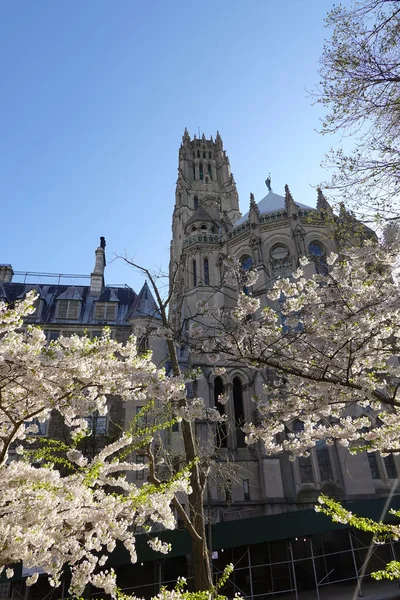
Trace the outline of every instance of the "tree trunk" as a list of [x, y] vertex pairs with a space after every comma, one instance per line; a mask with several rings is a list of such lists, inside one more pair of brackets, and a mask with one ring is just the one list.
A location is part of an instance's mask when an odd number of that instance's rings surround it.
[[[206, 478], [206, 474], [202, 472], [198, 462], [197, 446], [192, 423], [183, 420], [181, 424], [186, 463], [191, 464], [190, 483], [192, 491], [188, 498], [190, 507], [189, 516], [191, 526], [184, 524], [191, 537], [192, 545], [192, 559], [194, 578], [194, 591], [211, 590], [213, 584], [212, 579], [210, 558], [211, 548], [208, 550], [203, 500]], [[156, 296], [163, 325], [167, 330], [169, 325], [166, 310], [166, 304], [162, 302], [161, 296], [152, 276], [146, 269], [142, 269], [148, 276]], [[167, 338], [167, 344], [173, 375], [177, 377], [181, 374], [174, 341]], [[180, 405], [185, 406], [187, 400], [182, 398]]]
[[192, 540], [192, 561], [194, 580], [194, 591], [210, 590], [213, 585], [210, 564], [210, 559], [206, 541], [206, 539], [202, 538], [199, 542], [193, 539]]
[[[194, 591], [210, 590], [213, 584], [212, 579], [210, 563], [210, 558], [211, 548], [209, 549], [207, 545], [207, 537], [203, 499], [205, 478], [201, 471], [199, 466], [196, 462], [192, 468], [190, 478], [190, 484], [193, 492], [189, 495], [190, 519], [197, 536], [191, 535], [192, 547], [192, 563], [194, 579]], [[194, 437], [192, 424], [184, 421], [181, 424], [186, 456], [190, 463], [196, 458]]]

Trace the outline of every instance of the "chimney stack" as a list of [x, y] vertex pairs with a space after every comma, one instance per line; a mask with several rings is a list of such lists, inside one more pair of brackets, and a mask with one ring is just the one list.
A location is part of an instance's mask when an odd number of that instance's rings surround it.
[[3, 283], [11, 283], [14, 272], [11, 265], [9, 264], [4, 264], [0, 265], [0, 282]]
[[105, 254], [105, 250], [106, 242], [103, 236], [100, 239], [100, 244], [95, 253], [96, 258], [95, 261], [95, 266], [93, 272], [91, 273], [90, 290], [90, 295], [96, 296], [100, 295], [104, 287], [104, 271], [106, 264]]

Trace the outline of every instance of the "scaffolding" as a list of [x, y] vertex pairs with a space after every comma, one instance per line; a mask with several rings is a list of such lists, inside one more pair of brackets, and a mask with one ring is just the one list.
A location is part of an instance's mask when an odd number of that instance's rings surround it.
[[[327, 600], [336, 585], [344, 586], [345, 596], [355, 598], [364, 596], [364, 587], [378, 586], [382, 583], [372, 584], [370, 574], [382, 568], [392, 560], [397, 560], [398, 543], [389, 539], [383, 544], [375, 545], [367, 533], [344, 528], [300, 537], [264, 542], [256, 544], [222, 549], [213, 552], [212, 568], [214, 583], [218, 581], [226, 565], [232, 562], [234, 570], [221, 592], [229, 598], [239, 594], [246, 600], [270, 600], [275, 597], [284, 600], [299, 600], [303, 598], [310, 600]], [[179, 576], [185, 576], [191, 586], [190, 557], [181, 556], [172, 558], [122, 566], [116, 569], [118, 586], [126, 593], [148, 598], [156, 596], [162, 586], [173, 589]], [[37, 584], [31, 588], [13, 589], [12, 597], [16, 600], [54, 600], [64, 598], [68, 585], [65, 581], [63, 587], [56, 590]], [[109, 597], [97, 590], [89, 596], [97, 600]], [[394, 592], [399, 593], [398, 582], [391, 582]]]
[[[352, 589], [354, 597], [362, 597], [364, 584], [371, 581], [370, 574], [382, 568], [391, 560], [396, 560], [396, 543], [389, 539], [386, 543], [377, 545], [363, 532], [344, 529], [309, 536], [269, 542], [214, 551], [212, 564], [214, 581], [217, 582], [227, 564], [232, 562], [234, 566], [233, 572], [221, 593], [231, 597], [238, 593], [247, 600], [269, 600], [278, 596], [280, 600], [299, 600], [299, 593], [304, 598], [304, 592], [308, 592], [306, 598], [324, 600], [325, 593], [332, 585], [339, 584], [354, 583]], [[142, 597], [154, 596], [163, 585], [172, 589], [176, 583], [165, 561], [157, 561], [153, 563], [151, 584], [142, 580], [141, 585], [123, 586], [124, 593], [134, 593]], [[131, 570], [131, 577], [136, 579], [139, 574], [136, 566], [135, 574]], [[190, 587], [190, 573], [181, 572], [187, 579]], [[100, 592], [91, 596], [98, 599], [104, 597]], [[392, 585], [398, 589], [396, 581]]]

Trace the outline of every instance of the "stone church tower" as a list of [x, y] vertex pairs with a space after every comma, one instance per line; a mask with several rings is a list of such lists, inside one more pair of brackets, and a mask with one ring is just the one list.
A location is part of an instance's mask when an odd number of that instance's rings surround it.
[[[251, 292], [260, 298], [261, 308], [269, 302], [266, 293], [277, 277], [287, 277], [296, 269], [302, 256], [310, 255], [309, 275], [326, 270], [326, 255], [337, 247], [326, 216], [332, 216], [330, 207], [322, 193], [318, 191], [316, 208], [295, 201], [287, 185], [283, 188], [284, 196], [272, 191], [270, 176], [266, 181], [267, 193], [258, 203], [250, 193], [249, 211], [242, 216], [239, 209], [238, 193], [221, 137], [218, 132], [215, 139], [191, 139], [186, 129], [179, 152], [179, 168], [172, 225], [170, 274], [174, 292], [170, 312], [171, 324], [185, 335], [200, 301], [206, 301], [229, 313], [235, 302], [233, 290], [223, 286], [224, 258], [235, 255], [244, 269], [255, 268], [260, 276]], [[262, 392], [262, 386], [273, 373], [252, 371], [239, 364], [230, 364], [223, 376], [214, 376], [213, 365], [207, 356], [193, 354], [183, 342], [179, 355], [182, 368], [189, 366], [201, 369], [203, 377], [189, 387], [187, 394], [203, 398], [207, 406], [216, 407], [227, 416], [227, 424], [215, 431], [215, 424], [196, 423], [197, 437], [210, 447], [217, 442], [221, 456], [239, 465], [242, 475], [239, 481], [232, 485], [231, 494], [235, 511], [242, 511], [246, 514], [265, 514], [281, 508], [288, 502], [299, 507], [312, 504], [320, 492], [326, 490], [345, 496], [365, 493], [366, 485], [372, 494], [375, 490], [372, 479], [356, 482], [351, 471], [369, 473], [367, 455], [347, 457], [346, 469], [342, 469], [343, 449], [323, 447], [312, 450], [310, 457], [290, 464], [285, 456], [267, 457], [261, 447], [246, 446], [241, 426], [244, 421], [254, 422], [258, 419], [251, 397]], [[216, 521], [232, 510], [215, 487], [211, 492]], [[218, 396], [223, 393], [228, 394], [231, 400], [223, 407], [218, 402]]]

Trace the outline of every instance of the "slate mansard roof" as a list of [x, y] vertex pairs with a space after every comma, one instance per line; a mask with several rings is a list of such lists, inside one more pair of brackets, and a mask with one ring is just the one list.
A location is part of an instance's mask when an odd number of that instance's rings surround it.
[[[114, 320], [108, 322], [113, 325], [129, 325], [128, 320], [133, 317], [142, 317], [149, 316], [159, 318], [155, 301], [146, 282], [138, 296], [132, 288], [127, 286], [123, 287], [105, 286], [98, 296], [90, 295], [90, 286], [56, 284], [55, 285], [16, 283], [0, 283], [0, 300], [4, 300], [10, 304], [22, 298], [31, 290], [35, 290], [43, 304], [37, 317], [29, 318], [29, 321], [44, 324], [74, 324], [87, 325], [91, 324], [99, 326], [105, 324], [105, 320], [95, 319], [95, 308], [97, 302], [114, 302], [117, 306]], [[82, 304], [78, 319], [57, 318], [57, 304], [58, 300], [80, 301]]]
[[[278, 212], [285, 211], [285, 197], [270, 191], [269, 191], [267, 195], [259, 202], [257, 204], [259, 211], [260, 215]], [[249, 216], [249, 212], [248, 212], [235, 222], [234, 227], [235, 228], [243, 224], [248, 220]], [[301, 209], [306, 210], [315, 210], [315, 208], [296, 202], [295, 204]]]

